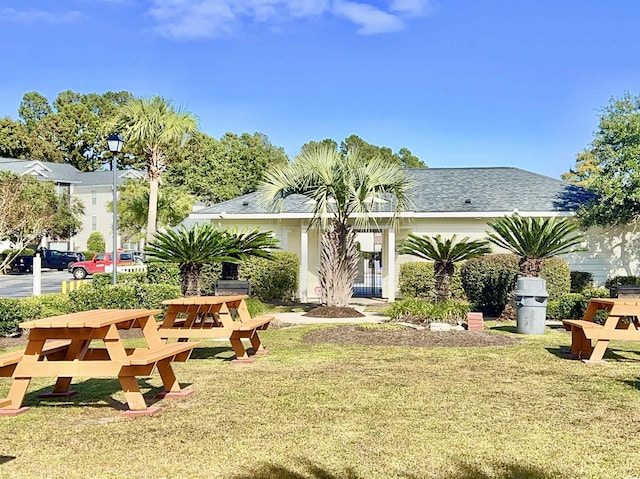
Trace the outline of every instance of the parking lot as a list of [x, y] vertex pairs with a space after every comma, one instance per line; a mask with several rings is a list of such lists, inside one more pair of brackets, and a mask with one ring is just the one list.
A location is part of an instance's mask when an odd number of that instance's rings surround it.
[[[15, 298], [32, 296], [33, 292], [33, 275], [30, 273], [12, 273], [5, 275], [0, 275], [0, 297], [11, 297]], [[41, 276], [41, 293], [61, 292], [61, 283], [65, 280], [73, 280], [72, 275], [67, 271], [62, 271], [43, 269]]]

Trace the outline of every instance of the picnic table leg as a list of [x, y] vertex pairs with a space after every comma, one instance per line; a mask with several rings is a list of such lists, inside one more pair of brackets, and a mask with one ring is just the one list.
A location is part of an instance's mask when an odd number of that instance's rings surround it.
[[232, 362], [245, 363], [255, 362], [255, 358], [250, 358], [240, 338], [232, 337], [230, 340], [231, 345], [236, 355], [236, 359], [232, 360]]
[[583, 328], [573, 327], [571, 329], [572, 334], [571, 349], [571, 355], [576, 358], [581, 359], [588, 358], [591, 354], [593, 350], [590, 339], [587, 339]]
[[256, 331], [250, 338], [249, 337], [254, 353], [255, 354], [268, 354], [269, 351], [265, 348], [264, 347]]
[[590, 356], [585, 362], [603, 362], [603, 357], [609, 344], [609, 340], [600, 339], [596, 341], [595, 347], [594, 347]]
[[138, 412], [147, 410], [148, 409], [143, 396], [140, 391], [136, 376], [119, 376], [118, 378], [124, 392], [126, 401], [127, 401], [130, 411]]
[[4, 405], [0, 407], [0, 416], [14, 416], [22, 413], [28, 410], [30, 407], [21, 407], [25, 395], [31, 380], [31, 378], [14, 378], [13, 382], [6, 400], [0, 401]]
[[[39, 396], [44, 398], [65, 397], [70, 397], [78, 393], [74, 390], [69, 390], [73, 377], [58, 377], [52, 391]], [[88, 348], [90, 341], [86, 340], [72, 340], [72, 341], [63, 357], [64, 360], [73, 360], [82, 357]]]
[[184, 397], [193, 393], [193, 390], [185, 389], [181, 389], [171, 366], [171, 357], [157, 362], [156, 366], [163, 382], [165, 391], [156, 396], [162, 398], [167, 397]]

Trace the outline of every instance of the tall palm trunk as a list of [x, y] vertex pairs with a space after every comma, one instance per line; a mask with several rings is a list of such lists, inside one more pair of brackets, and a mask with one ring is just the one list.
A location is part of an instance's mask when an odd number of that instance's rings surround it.
[[196, 263], [184, 263], [180, 265], [180, 273], [182, 280], [181, 287], [183, 296], [187, 297], [190, 296], [200, 296], [200, 276], [203, 265]]
[[322, 303], [328, 306], [347, 307], [352, 294], [352, 287], [356, 279], [359, 256], [356, 246], [356, 233], [354, 229], [334, 220], [323, 234], [321, 242], [321, 250], [319, 272], [319, 279], [322, 290]]
[[158, 192], [161, 173], [161, 152], [156, 150], [152, 151], [147, 165], [149, 184], [149, 203], [147, 219], [147, 224], [146, 239], [147, 243], [152, 240], [156, 232], [158, 201]]

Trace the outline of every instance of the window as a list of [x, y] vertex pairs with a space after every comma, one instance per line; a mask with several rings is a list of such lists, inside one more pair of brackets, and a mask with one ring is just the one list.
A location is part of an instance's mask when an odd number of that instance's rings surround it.
[[91, 203], [92, 205], [96, 205], [97, 203], [97, 193], [95, 190], [91, 190]]
[[92, 225], [91, 227], [92, 231], [96, 231], [97, 229], [97, 216], [92, 216], [91, 219]]

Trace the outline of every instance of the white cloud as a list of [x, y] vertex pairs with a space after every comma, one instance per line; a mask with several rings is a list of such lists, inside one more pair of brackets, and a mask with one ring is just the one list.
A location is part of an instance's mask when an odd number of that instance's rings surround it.
[[359, 1], [331, 0], [152, 0], [148, 13], [156, 23], [156, 29], [164, 35], [177, 39], [189, 39], [207, 37], [218, 37], [232, 34], [248, 23], [270, 23], [276, 28], [287, 22], [305, 18], [333, 15], [347, 19], [359, 27], [358, 34], [374, 34], [398, 31], [404, 27], [403, 17], [419, 16], [426, 12], [430, 0], [386, 0], [387, 8], [373, 5], [364, 0]]
[[18, 10], [11, 8], [0, 9], [0, 19], [3, 19], [23, 23], [46, 23], [53, 24], [68, 23], [76, 21], [83, 17], [82, 13], [78, 11], [70, 11], [58, 13], [47, 11], [31, 9], [27, 10]]
[[432, 9], [430, 0], [391, 0], [389, 10], [398, 13], [398, 14], [410, 16], [422, 16], [430, 13]]
[[366, 34], [374, 34], [391, 32], [401, 30], [404, 26], [403, 22], [396, 16], [381, 10], [368, 4], [353, 2], [336, 2], [333, 9], [333, 12], [350, 20], [361, 26], [357, 33]]

